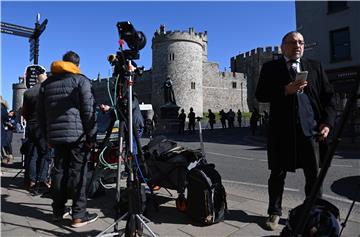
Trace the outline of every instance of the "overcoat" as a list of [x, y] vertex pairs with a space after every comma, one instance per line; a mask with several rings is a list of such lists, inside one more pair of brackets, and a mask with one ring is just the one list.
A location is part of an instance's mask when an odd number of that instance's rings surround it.
[[[266, 63], [262, 67], [255, 95], [259, 102], [270, 102], [270, 107], [268, 141], [268, 164], [270, 170], [278, 169], [276, 170], [294, 171], [298, 166], [296, 159], [297, 149], [303, 149], [297, 146], [296, 137], [297, 103], [297, 95], [285, 95], [285, 86], [293, 80], [290, 74], [284, 58], [280, 58]], [[317, 125], [317, 131], [320, 124], [327, 124], [332, 128], [336, 119], [335, 105], [332, 86], [331, 86], [321, 64], [317, 61], [306, 59], [301, 59], [300, 64], [301, 71], [308, 71], [307, 85], [303, 91], [308, 95], [312, 107]]]

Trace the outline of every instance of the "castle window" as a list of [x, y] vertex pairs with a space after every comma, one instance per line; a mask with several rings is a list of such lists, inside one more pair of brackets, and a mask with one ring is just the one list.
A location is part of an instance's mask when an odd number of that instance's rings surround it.
[[191, 82], [191, 89], [195, 89], [195, 82]]
[[232, 82], [232, 88], [235, 89], [237, 88], [237, 83], [236, 82]]
[[173, 61], [174, 59], [174, 53], [170, 53], [169, 56], [169, 61]]

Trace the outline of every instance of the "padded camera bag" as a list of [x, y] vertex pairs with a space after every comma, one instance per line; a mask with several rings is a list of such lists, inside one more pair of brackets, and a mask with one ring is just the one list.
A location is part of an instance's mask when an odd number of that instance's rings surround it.
[[210, 225], [222, 221], [224, 218], [225, 210], [227, 210], [226, 193], [221, 181], [221, 177], [219, 173], [215, 170], [215, 164], [199, 164], [199, 165], [190, 170], [187, 177], [188, 182], [187, 191], [187, 198], [188, 208], [187, 212], [190, 217], [199, 223], [205, 225]]
[[[314, 205], [310, 210], [309, 217], [304, 230], [304, 236], [311, 237], [338, 237], [340, 232], [339, 215], [339, 209], [335, 206], [329, 202], [323, 199], [317, 198]], [[293, 236], [295, 229], [303, 216], [303, 212], [305, 207], [303, 203], [290, 211], [287, 223], [283, 229], [280, 236], [284, 237]]]

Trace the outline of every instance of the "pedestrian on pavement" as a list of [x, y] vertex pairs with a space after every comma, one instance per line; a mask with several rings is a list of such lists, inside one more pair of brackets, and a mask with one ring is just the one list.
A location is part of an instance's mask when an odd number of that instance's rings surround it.
[[16, 112], [13, 110], [11, 110], [8, 112], [7, 121], [5, 121], [5, 133], [7, 142], [6, 143], [3, 148], [6, 155], [8, 157], [7, 162], [8, 165], [13, 164], [14, 157], [13, 156], [12, 144], [13, 134], [16, 130]]
[[8, 111], [8, 104], [6, 100], [1, 96], [0, 95], [1, 111], [1, 161], [2, 165], [8, 165], [13, 163], [13, 156], [10, 156], [6, 151], [9, 144], [10, 143], [8, 135], [8, 127], [7, 125], [9, 120]]
[[240, 108], [237, 112], [237, 119], [239, 126], [240, 129], [242, 125], [242, 111], [241, 113]]
[[28, 188], [33, 189], [37, 185], [43, 184], [45, 187], [50, 188], [50, 181], [48, 175], [49, 167], [51, 163], [51, 157], [49, 157], [49, 151], [45, 136], [41, 128], [38, 120], [37, 109], [39, 93], [41, 84], [47, 79], [46, 70], [43, 66], [37, 65], [36, 69], [37, 77], [37, 84], [25, 91], [23, 98], [22, 116], [26, 121], [27, 126], [26, 127], [25, 135], [29, 140], [31, 144], [30, 146], [34, 148], [27, 152], [26, 156], [26, 160], [27, 165], [26, 167], [29, 180], [25, 179], [25, 183], [28, 183]]
[[189, 131], [193, 131], [194, 133], [195, 129], [195, 112], [194, 114], [193, 109], [194, 108], [190, 107], [190, 111], [188, 115], [189, 123], [188, 122], [188, 127]]
[[[268, 163], [271, 173], [268, 182], [269, 202], [268, 211], [269, 217], [266, 222], [266, 226], [272, 230], [276, 229], [282, 212], [282, 199], [284, 187], [284, 182], [287, 172], [294, 172], [298, 168], [302, 168], [305, 176], [305, 195], [309, 196], [317, 178], [320, 160], [319, 141], [326, 139], [335, 122], [335, 106], [332, 87], [328, 80], [321, 63], [313, 60], [302, 58], [304, 50], [304, 37], [298, 32], [293, 31], [286, 34], [282, 39], [281, 48], [284, 57], [265, 63], [261, 70], [259, 81], [256, 91], [257, 101], [270, 103], [268, 146]], [[307, 81], [295, 81], [296, 74], [301, 71], [308, 71]], [[322, 190], [317, 190], [319, 198]]]
[[216, 119], [215, 114], [210, 110], [212, 109], [208, 109], [208, 116], [207, 116], [209, 120], [208, 121], [210, 125], [211, 130], [215, 129], [214, 128], [214, 124], [216, 123]]
[[179, 126], [178, 133], [180, 134], [184, 134], [185, 126], [186, 115], [183, 108], [182, 110], [181, 108], [181, 112], [178, 116]]
[[255, 107], [251, 115], [250, 120], [250, 129], [253, 136], [256, 134], [257, 126], [258, 126], [258, 122], [260, 118], [260, 115], [257, 109]]
[[96, 125], [95, 102], [91, 86], [90, 80], [79, 71], [80, 57], [74, 51], [69, 51], [63, 57], [63, 61], [56, 61], [51, 64], [51, 75], [46, 81], [41, 84], [39, 99], [38, 113], [41, 125], [46, 133], [47, 140], [50, 146], [54, 148], [55, 155], [54, 164], [52, 175], [53, 221], [60, 221], [68, 212], [65, 205], [68, 197], [68, 191], [71, 191], [72, 203], [72, 227], [80, 227], [97, 220], [97, 214], [91, 214], [86, 211], [87, 202], [86, 191], [87, 163], [90, 156], [90, 151], [96, 140]]
[[226, 128], [226, 125], [227, 115], [224, 111], [223, 109], [219, 112], [220, 116], [220, 120], [222, 125], [222, 128]]
[[229, 129], [230, 128], [234, 128], [235, 112], [230, 109], [227, 114], [228, 120]]

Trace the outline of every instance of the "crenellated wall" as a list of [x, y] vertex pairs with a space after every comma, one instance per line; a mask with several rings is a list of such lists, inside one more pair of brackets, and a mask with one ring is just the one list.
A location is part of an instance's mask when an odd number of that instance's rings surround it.
[[278, 57], [281, 53], [281, 49], [277, 46], [273, 47], [269, 46], [264, 48], [260, 47], [244, 53], [240, 53], [240, 54], [236, 56], [231, 58], [231, 71], [234, 72], [244, 73], [247, 81], [247, 102], [250, 112], [255, 108], [260, 109], [258, 111], [267, 110], [267, 105], [262, 105], [264, 104], [259, 105], [255, 98], [255, 92], [259, 77], [262, 65], [266, 62], [274, 59], [274, 57]]

